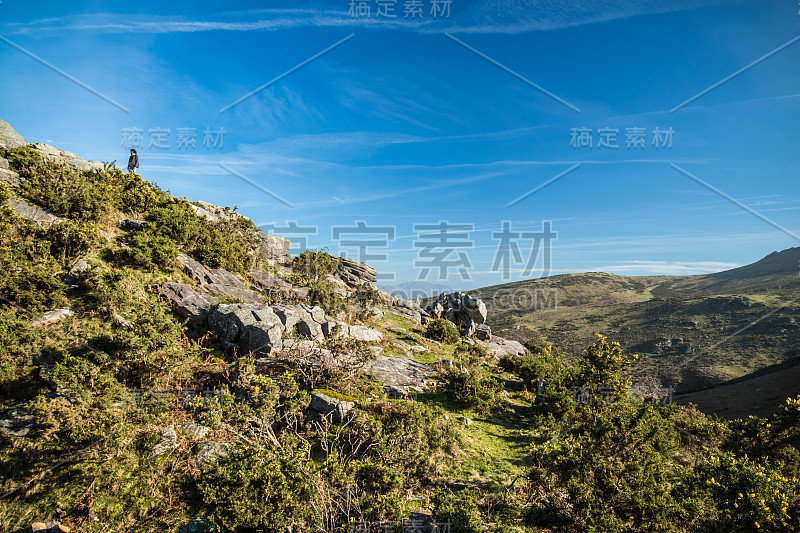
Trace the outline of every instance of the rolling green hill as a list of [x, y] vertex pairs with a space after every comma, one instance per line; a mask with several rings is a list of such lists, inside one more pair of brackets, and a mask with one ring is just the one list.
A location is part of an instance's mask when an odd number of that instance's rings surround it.
[[[596, 332], [618, 340], [624, 348], [642, 355], [630, 373], [637, 378], [654, 377], [684, 393], [712, 386], [800, 356], [800, 275], [800, 248], [791, 248], [780, 252], [774, 252], [753, 264], [715, 274], [686, 276], [624, 276], [602, 273], [569, 274], [478, 289], [469, 293], [484, 300], [489, 310], [492, 330], [511, 338], [523, 339], [536, 335], [559, 346], [569, 355], [577, 358]], [[784, 390], [788, 394], [798, 390]]]

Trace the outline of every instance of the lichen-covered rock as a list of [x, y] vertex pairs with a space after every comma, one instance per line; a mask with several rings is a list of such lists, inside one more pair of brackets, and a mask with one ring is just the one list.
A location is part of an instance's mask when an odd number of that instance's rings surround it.
[[10, 436], [35, 436], [40, 434], [46, 429], [45, 425], [39, 423], [36, 417], [24, 406], [10, 408], [0, 415], [0, 433]]
[[324, 416], [330, 416], [333, 422], [341, 422], [350, 410], [355, 406], [354, 402], [337, 399], [320, 392], [316, 392], [312, 394], [310, 407]]
[[159, 439], [148, 455], [149, 458], [154, 458], [167, 452], [177, 447], [177, 435], [174, 426], [170, 425], [163, 428], [159, 431]]
[[72, 289], [77, 288], [86, 277], [89, 272], [97, 269], [92, 267], [83, 259], [78, 259], [62, 281], [66, 289]]
[[366, 369], [366, 373], [387, 386], [412, 388], [420, 393], [428, 389], [427, 378], [436, 372], [429, 366], [403, 356], [390, 357], [379, 354], [374, 362], [369, 363]]
[[486, 347], [489, 354], [499, 359], [504, 356], [519, 355], [526, 353], [526, 348], [519, 342], [492, 335], [488, 341], [479, 341], [480, 344]]
[[335, 273], [339, 278], [352, 288], [360, 288], [367, 284], [368, 285], [377, 281], [377, 271], [370, 265], [349, 258], [339, 257], [341, 268]]

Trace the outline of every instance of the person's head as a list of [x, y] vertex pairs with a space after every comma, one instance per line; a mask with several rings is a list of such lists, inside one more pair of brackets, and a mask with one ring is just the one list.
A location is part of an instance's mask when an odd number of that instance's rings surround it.
[[135, 149], [131, 149], [130, 151], [132, 155], [136, 155], [137, 153]]

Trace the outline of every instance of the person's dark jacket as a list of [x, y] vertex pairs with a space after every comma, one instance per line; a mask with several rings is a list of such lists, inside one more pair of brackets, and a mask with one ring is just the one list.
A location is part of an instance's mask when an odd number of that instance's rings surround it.
[[139, 164], [138, 163], [138, 155], [134, 154], [132, 154], [129, 158], [128, 167], [131, 168], [138, 168]]

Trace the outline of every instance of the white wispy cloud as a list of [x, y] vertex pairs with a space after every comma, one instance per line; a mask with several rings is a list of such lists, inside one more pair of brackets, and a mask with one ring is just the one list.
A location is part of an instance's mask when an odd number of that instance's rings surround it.
[[8, 23], [0, 26], [5, 34], [43, 36], [56, 33], [82, 31], [109, 33], [177, 33], [223, 31], [271, 31], [307, 27], [318, 27], [358, 29], [402, 29], [415, 32], [438, 33], [444, 31], [474, 33], [518, 33], [557, 29], [632, 17], [692, 9], [721, 4], [727, 0], [674, 0], [667, 2], [660, 0], [585, 0], [577, 3], [560, 0], [483, 0], [469, 3], [465, 1], [452, 3], [449, 17], [434, 18], [428, 11], [423, 17], [406, 18], [401, 3], [395, 9], [396, 19], [376, 18], [377, 5], [372, 7], [371, 17], [354, 17], [349, 14], [349, 2], [341, 0], [321, 5], [317, 8], [286, 8], [243, 11], [230, 11], [202, 18], [105, 13], [85, 14], [78, 16], [52, 17], [21, 23]]
[[647, 273], [658, 272], [659, 275], [681, 275], [704, 274], [718, 272], [742, 266], [742, 264], [712, 261], [681, 262], [661, 261], [625, 261], [617, 264], [598, 266], [592, 267], [589, 271], [611, 272], [618, 273], [622, 272], [629, 273]]

